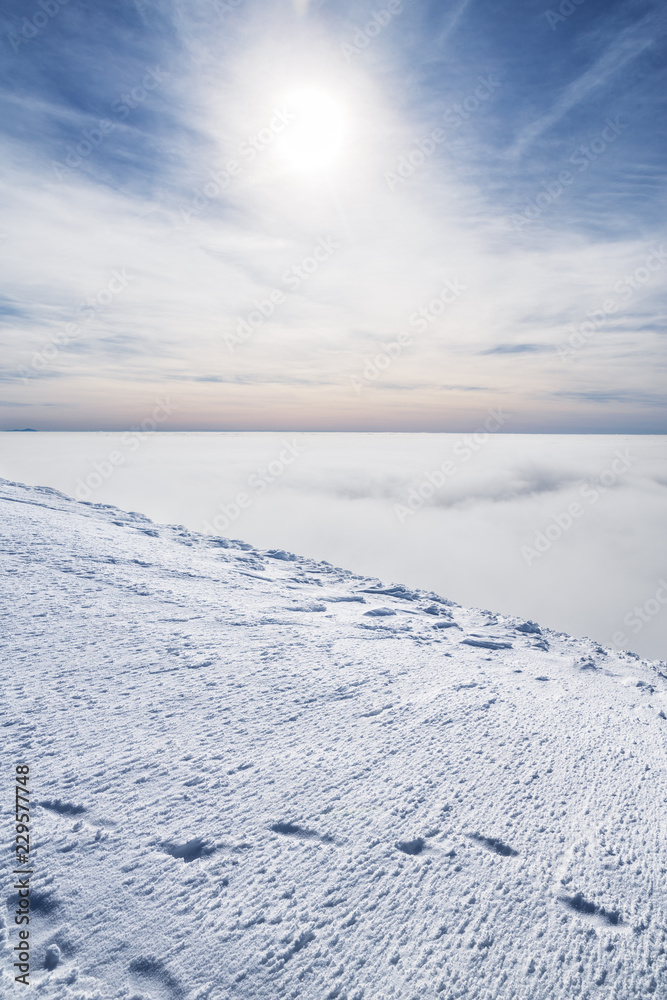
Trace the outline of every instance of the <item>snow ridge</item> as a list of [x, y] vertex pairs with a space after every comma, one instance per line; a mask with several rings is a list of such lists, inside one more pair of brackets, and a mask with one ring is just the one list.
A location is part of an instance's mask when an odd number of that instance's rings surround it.
[[[422, 1000], [559, 1000], [566, 997], [640, 998], [667, 996], [664, 806], [667, 668], [514, 618], [461, 607], [435, 594], [391, 585], [279, 550], [260, 551], [241, 541], [204, 536], [105, 505], [80, 503], [55, 491], [0, 480], [2, 523], [5, 697], [0, 706], [6, 771], [18, 760], [30, 762], [36, 801], [32, 976], [38, 996], [56, 1000], [273, 1000], [277, 997], [331, 1000]], [[0, 984], [2, 995], [20, 995], [11, 975], [13, 893], [5, 879]]]

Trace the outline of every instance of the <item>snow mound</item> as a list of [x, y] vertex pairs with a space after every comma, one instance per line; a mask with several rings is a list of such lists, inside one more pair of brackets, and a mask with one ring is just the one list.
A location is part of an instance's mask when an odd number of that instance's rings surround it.
[[[305, 1000], [563, 1000], [574, 997], [627, 999], [667, 996], [666, 846], [664, 832], [667, 670], [657, 665], [522, 621], [456, 605], [437, 595], [369, 579], [279, 550], [259, 551], [243, 542], [203, 536], [104, 505], [78, 503], [56, 491], [1, 481], [4, 687], [0, 710], [6, 776], [16, 760], [30, 763], [35, 805], [31, 929], [31, 982], [44, 1000], [270, 1000], [301, 997]], [[10, 875], [4, 883], [0, 994], [23, 995], [12, 977], [15, 894]]]

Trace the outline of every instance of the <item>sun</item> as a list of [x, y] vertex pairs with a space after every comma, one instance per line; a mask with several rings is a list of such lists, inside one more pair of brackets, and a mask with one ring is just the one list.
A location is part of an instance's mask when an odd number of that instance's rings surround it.
[[276, 152], [284, 162], [292, 168], [299, 171], [325, 170], [333, 166], [341, 155], [345, 133], [345, 115], [339, 102], [330, 94], [323, 90], [313, 87], [300, 87], [287, 93], [280, 102], [290, 119], [276, 144]]

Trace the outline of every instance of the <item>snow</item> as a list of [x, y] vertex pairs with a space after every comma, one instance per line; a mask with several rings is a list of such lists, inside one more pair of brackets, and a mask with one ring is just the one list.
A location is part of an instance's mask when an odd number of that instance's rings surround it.
[[[272, 1000], [276, 998], [530, 1000], [664, 997], [667, 990], [664, 806], [667, 667], [513, 617], [460, 606], [436, 594], [364, 578], [324, 563], [151, 521], [107, 505], [75, 502], [56, 490], [1, 481], [5, 694], [0, 706], [5, 777], [19, 759], [30, 764], [35, 801], [31, 989], [46, 1000]], [[24, 995], [10, 973], [15, 934], [11, 875], [5, 879], [0, 990], [3, 996]]]
[[[347, 567], [357, 573], [445, 593], [462, 605], [479, 605], [540, 622], [546, 626], [655, 659], [667, 659], [667, 586], [665, 582], [667, 437], [650, 435], [342, 433], [234, 432], [139, 432], [0, 434], [0, 478], [53, 487], [79, 499], [142, 511], [157, 522], [181, 523], [193, 531], [241, 537], [257, 548], [285, 550]], [[567, 528], [572, 503], [582, 512]]]

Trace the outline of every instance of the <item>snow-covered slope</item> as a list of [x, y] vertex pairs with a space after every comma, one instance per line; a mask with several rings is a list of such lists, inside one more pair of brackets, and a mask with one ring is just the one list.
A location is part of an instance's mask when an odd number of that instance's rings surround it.
[[[383, 585], [323, 564], [150, 522], [141, 515], [74, 501], [54, 491], [0, 481], [3, 561], [3, 698], [1, 702], [5, 841], [13, 810], [10, 792], [15, 761], [30, 763], [35, 808], [31, 987], [39, 998], [154, 1000], [459, 998], [474, 1000], [665, 997], [667, 993], [665, 762], [667, 668], [513, 619], [461, 608], [436, 595]], [[11, 968], [15, 935], [11, 876], [6, 876], [1, 994], [26, 996]]]

